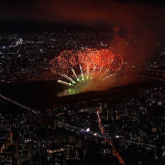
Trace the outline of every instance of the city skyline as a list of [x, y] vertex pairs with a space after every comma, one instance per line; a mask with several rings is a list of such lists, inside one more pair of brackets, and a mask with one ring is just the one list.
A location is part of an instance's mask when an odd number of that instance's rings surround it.
[[163, 165], [165, 161], [165, 59], [165, 2], [161, 0], [102, 0], [23, 0], [0, 0], [0, 164], [19, 165], [45, 164], [49, 165], [105, 165], [109, 164], [124, 165]]

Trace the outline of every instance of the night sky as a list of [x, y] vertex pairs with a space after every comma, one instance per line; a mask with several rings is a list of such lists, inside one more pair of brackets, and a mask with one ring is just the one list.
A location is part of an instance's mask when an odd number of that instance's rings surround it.
[[165, 2], [162, 0], [143, 0], [143, 2], [135, 0], [118, 0], [116, 1], [102, 0], [103, 1], [97, 0], [47, 0], [0, 0], [0, 32], [6, 32], [39, 30], [68, 30], [85, 29], [102, 31], [110, 31], [116, 27], [130, 31], [134, 31], [149, 30], [153, 32], [157, 31], [162, 32], [165, 28]]

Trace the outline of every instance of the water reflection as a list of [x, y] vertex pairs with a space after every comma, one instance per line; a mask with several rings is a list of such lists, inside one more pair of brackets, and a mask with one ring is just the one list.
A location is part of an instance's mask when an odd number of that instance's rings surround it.
[[68, 89], [67, 89], [57, 93], [57, 97], [60, 97], [70, 95], [78, 94], [79, 92], [80, 91], [73, 89], [75, 88], [70, 88]]

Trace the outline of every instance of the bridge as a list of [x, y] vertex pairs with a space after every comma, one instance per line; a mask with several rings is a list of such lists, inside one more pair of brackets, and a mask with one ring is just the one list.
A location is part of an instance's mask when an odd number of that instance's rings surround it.
[[103, 134], [99, 132], [89, 131], [91, 130], [87, 131], [83, 129], [85, 128], [81, 128], [67, 123], [57, 120], [57, 126], [62, 127], [66, 129], [68, 129], [72, 131], [77, 131], [81, 133], [87, 133], [96, 137], [98, 137], [106, 139], [110, 139], [111, 141], [112, 137], [112, 136], [105, 134]]
[[31, 108], [30, 107], [17, 102], [16, 101], [9, 98], [1, 94], [0, 93], [0, 97], [4, 99], [4, 100], [8, 100], [7, 101], [12, 103], [20, 107], [32, 112], [33, 113], [38, 114], [38, 113], [35, 109]]
[[[77, 131], [81, 133], [86, 133], [93, 136], [105, 139], [108, 139], [111, 140], [116, 138], [111, 136], [112, 135], [103, 134], [99, 132], [89, 131], [84, 131], [84, 128], [81, 128], [67, 123], [57, 120], [57, 126], [62, 127], [66, 129], [68, 129], [72, 131]], [[119, 140], [119, 142], [123, 143], [127, 143], [132, 144], [144, 146], [149, 148], [153, 148], [156, 149], [157, 145], [155, 144], [145, 143], [140, 141], [136, 141], [122, 138], [118, 138]], [[165, 149], [165, 146], [160, 147], [163, 149]]]

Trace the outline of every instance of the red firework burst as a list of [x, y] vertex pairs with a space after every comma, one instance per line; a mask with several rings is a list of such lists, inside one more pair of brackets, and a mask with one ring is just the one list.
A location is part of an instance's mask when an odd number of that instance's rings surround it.
[[50, 65], [50, 69], [53, 73], [58, 74], [67, 74], [70, 72], [70, 68], [76, 68], [77, 65], [81, 65], [83, 69], [84, 70], [88, 70], [86, 69], [93, 70], [95, 66], [95, 68], [98, 69], [102, 67], [108, 68], [109, 69], [113, 71], [117, 71], [118, 70], [122, 67], [123, 63], [123, 59], [120, 54], [114, 54], [108, 49], [103, 49], [99, 50], [95, 49], [83, 49], [79, 51], [75, 50], [65, 50], [62, 52], [61, 52], [59, 56], [51, 60]]
[[116, 71], [120, 69], [121, 69], [121, 68], [123, 64], [123, 59], [120, 54], [115, 54], [112, 59], [113, 60], [108, 61], [108, 64], [111, 69], [111, 70]]
[[87, 68], [88, 66], [91, 71], [94, 67], [94, 65], [97, 65], [95, 60], [98, 55], [98, 51], [95, 49], [86, 49], [82, 51], [79, 51], [78, 57], [79, 61], [79, 62], [82, 66], [83, 70], [87, 70]]

